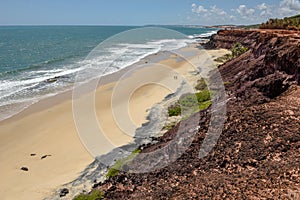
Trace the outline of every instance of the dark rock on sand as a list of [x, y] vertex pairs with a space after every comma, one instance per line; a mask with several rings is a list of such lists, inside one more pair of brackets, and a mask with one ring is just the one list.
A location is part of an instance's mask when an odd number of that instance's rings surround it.
[[21, 170], [24, 171], [29, 171], [29, 168], [27, 167], [21, 167]]
[[50, 156], [53, 156], [51, 155], [45, 155], [40, 158], [43, 159], [44, 159]]
[[60, 192], [59, 196], [62, 197], [66, 196], [69, 192], [69, 191], [67, 188], [63, 188]]

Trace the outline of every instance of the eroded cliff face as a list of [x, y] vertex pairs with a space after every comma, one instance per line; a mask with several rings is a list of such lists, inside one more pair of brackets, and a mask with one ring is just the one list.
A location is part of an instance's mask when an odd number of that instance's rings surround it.
[[219, 68], [221, 74], [224, 80], [227, 84], [228, 90], [234, 91], [236, 98], [250, 105], [253, 103], [261, 103], [266, 102], [287, 90], [291, 85], [300, 83], [300, 32], [294, 31], [275, 31], [265, 30], [261, 31], [233, 30], [225, 30], [217, 32], [219, 33], [213, 36], [211, 40], [205, 47], [226, 48], [231, 48], [235, 43], [239, 42], [250, 49], [248, 52], [233, 60], [225, 64]]
[[[228, 96], [226, 120], [223, 131], [215, 147], [206, 157], [200, 159], [198, 155], [200, 147], [206, 135], [210, 122], [210, 108], [199, 113], [201, 121], [194, 115], [180, 123], [192, 133], [193, 141], [191, 145], [179, 159], [165, 167], [149, 173], [137, 174], [121, 173], [103, 183], [95, 183], [95, 188], [104, 192], [105, 198], [110, 199], [294, 199], [300, 196], [300, 160], [299, 156], [300, 142], [300, 106], [299, 61], [300, 57], [299, 46], [299, 32], [283, 31], [254, 31], [234, 30], [232, 31], [219, 31], [218, 35], [214, 36], [207, 46], [221, 48], [231, 48], [237, 41], [248, 47], [249, 51], [237, 58], [219, 67], [220, 72], [225, 83]], [[176, 136], [179, 124], [158, 139], [158, 143], [143, 148], [141, 153], [150, 152], [160, 149]], [[132, 165], [138, 165], [143, 162], [148, 162], [142, 156], [133, 161]], [[212, 72], [212, 81], [215, 76]]]

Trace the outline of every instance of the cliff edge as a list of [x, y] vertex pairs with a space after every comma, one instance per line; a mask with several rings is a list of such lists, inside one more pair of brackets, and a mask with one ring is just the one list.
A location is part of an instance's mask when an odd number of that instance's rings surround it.
[[[300, 33], [296, 31], [247, 30], [222, 30], [212, 37], [210, 41], [204, 47], [209, 48], [232, 48], [235, 43], [239, 42], [250, 49], [247, 52], [236, 58], [220, 66], [219, 69], [225, 84], [228, 99], [226, 120], [222, 134], [213, 150], [204, 158], [199, 159], [198, 155], [199, 149], [205, 137], [210, 121], [210, 108], [199, 113], [201, 121], [197, 121], [194, 115], [183, 122], [187, 127], [191, 124], [197, 124], [199, 128], [195, 130], [196, 134], [191, 146], [187, 150], [177, 161], [163, 168], [150, 173], [136, 174], [120, 173], [116, 176], [112, 177], [103, 183], [95, 184], [95, 189], [103, 191], [105, 198], [110, 199], [296, 199], [300, 197], [300, 72]], [[141, 153], [152, 151], [160, 148], [174, 138], [179, 125], [177, 125], [162, 137], [158, 139], [158, 143], [143, 149]], [[143, 161], [139, 160], [132, 163], [138, 163]]]

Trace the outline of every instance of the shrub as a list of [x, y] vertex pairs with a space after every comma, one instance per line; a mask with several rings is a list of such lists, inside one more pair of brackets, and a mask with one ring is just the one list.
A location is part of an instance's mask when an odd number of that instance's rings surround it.
[[[186, 94], [181, 96], [179, 100], [175, 105], [171, 106], [168, 108], [168, 112], [169, 116], [177, 116], [181, 114], [182, 114], [182, 107], [186, 112], [183, 114], [188, 115], [189, 115], [197, 111], [205, 109], [211, 105], [211, 100], [210, 102], [211, 95], [210, 91], [207, 89], [204, 90], [194, 94]], [[183, 116], [186, 117], [188, 116]]]
[[200, 92], [196, 93], [196, 96], [199, 103], [204, 102], [210, 100], [211, 96], [210, 92], [207, 88], [206, 90], [204, 90]]
[[201, 79], [197, 81], [197, 85], [195, 87], [196, 90], [203, 90], [207, 88], [207, 86], [204, 78], [201, 78]]
[[177, 105], [170, 106], [168, 109], [168, 114], [170, 117], [175, 116], [177, 116], [181, 114], [181, 109], [180, 105], [176, 104]]
[[241, 43], [237, 42], [237, 44], [236, 42], [231, 50], [232, 52], [232, 57], [235, 58], [239, 56], [248, 51], [248, 48], [243, 46]]
[[188, 93], [190, 94], [181, 95], [183, 96], [180, 98], [178, 102], [181, 107], [187, 108], [195, 106], [198, 104], [197, 97], [197, 92], [196, 94], [192, 94]]

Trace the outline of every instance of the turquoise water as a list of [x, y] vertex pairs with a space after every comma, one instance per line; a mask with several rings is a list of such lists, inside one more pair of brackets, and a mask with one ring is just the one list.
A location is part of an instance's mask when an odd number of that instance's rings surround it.
[[[133, 41], [121, 42], [105, 49], [92, 60], [85, 60], [86, 56], [100, 43], [112, 36], [127, 30], [135, 29], [140, 27], [124, 26], [4, 26], [0, 28], [0, 120], [7, 118], [17, 113], [38, 100], [61, 92], [69, 89], [73, 82], [76, 73], [83, 69], [86, 64], [96, 63], [101, 67], [101, 63], [108, 63], [113, 61], [122, 52], [126, 52], [126, 56], [124, 56], [112, 65], [110, 70], [104, 73], [111, 73], [123, 68], [143, 58], [148, 55], [164, 50], [173, 50], [183, 47], [194, 40], [193, 36], [207, 36], [217, 31], [213, 29], [178, 27], [180, 26], [171, 26], [165, 27], [182, 33], [188, 36], [185, 40], [179, 40], [166, 36], [159, 38], [149, 36], [150, 40], [140, 40], [136, 36]], [[56, 77], [60, 77], [57, 81], [51, 82], [48, 81]]]

